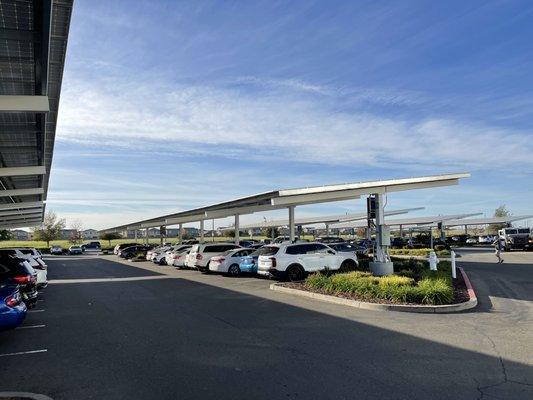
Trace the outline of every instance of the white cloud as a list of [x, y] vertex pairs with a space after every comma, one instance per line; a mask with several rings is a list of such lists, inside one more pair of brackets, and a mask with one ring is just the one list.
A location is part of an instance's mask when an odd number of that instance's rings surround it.
[[[154, 143], [164, 151], [166, 145], [182, 145], [190, 151], [202, 153], [213, 151], [212, 146], [225, 146], [221, 151], [228, 149], [254, 157], [275, 157], [304, 162], [317, 162], [335, 165], [396, 165], [415, 164], [448, 169], [492, 168], [496, 167], [513, 169], [516, 162], [529, 167], [533, 166], [533, 144], [525, 132], [515, 132], [447, 119], [427, 119], [422, 115], [418, 121], [395, 119], [358, 111], [337, 113], [318, 99], [301, 95], [303, 91], [326, 91], [321, 87], [294, 81], [284, 86], [284, 90], [273, 89], [252, 95], [243, 90], [202, 86], [169, 86], [159, 82], [142, 85], [120, 82], [71, 81], [64, 86], [58, 129], [58, 139], [99, 142], [140, 148]], [[288, 92], [287, 88], [296, 90], [297, 94]]]

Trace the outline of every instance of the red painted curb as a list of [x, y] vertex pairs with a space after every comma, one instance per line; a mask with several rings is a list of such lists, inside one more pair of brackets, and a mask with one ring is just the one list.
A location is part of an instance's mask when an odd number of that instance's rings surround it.
[[473, 287], [467, 275], [461, 266], [456, 268], [459, 269], [464, 281], [467, 288], [468, 293], [470, 298], [470, 300], [477, 300], [477, 296], [476, 295]]

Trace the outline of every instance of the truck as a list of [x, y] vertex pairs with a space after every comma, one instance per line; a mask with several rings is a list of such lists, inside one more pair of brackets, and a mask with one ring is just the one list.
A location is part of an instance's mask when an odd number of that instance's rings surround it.
[[530, 247], [530, 242], [531, 228], [519, 228], [507, 227], [509, 228], [504, 228], [498, 231], [499, 239], [504, 242], [504, 246], [503, 251], [509, 251], [515, 249], [525, 250]]

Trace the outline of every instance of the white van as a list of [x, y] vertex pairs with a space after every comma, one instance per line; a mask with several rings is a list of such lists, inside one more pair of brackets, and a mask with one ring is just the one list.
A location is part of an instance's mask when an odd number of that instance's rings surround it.
[[258, 250], [259, 255], [258, 260], [258, 269], [257, 273], [261, 275], [278, 277], [294, 281], [302, 280], [309, 273], [325, 270], [329, 270], [334, 271], [342, 268], [347, 270], [354, 269], [358, 264], [356, 253], [345, 253], [337, 252], [328, 246], [322, 243], [281, 243], [283, 244], [268, 245]]
[[209, 272], [209, 262], [212, 257], [219, 255], [230, 249], [240, 248], [240, 246], [235, 244], [229, 243], [205, 243], [203, 244], [196, 244], [192, 246], [191, 250], [187, 259], [187, 267], [192, 268], [196, 268], [203, 272]]

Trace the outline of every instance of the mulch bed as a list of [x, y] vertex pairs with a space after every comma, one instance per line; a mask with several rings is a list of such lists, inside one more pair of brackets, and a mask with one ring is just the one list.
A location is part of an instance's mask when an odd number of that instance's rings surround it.
[[[396, 302], [382, 299], [369, 299], [350, 293], [333, 293], [323, 290], [311, 289], [305, 286], [304, 281], [298, 282], [286, 282], [282, 284], [283, 286], [295, 289], [311, 292], [327, 295], [330, 295], [342, 298], [370, 303], [383, 304], [417, 305], [421, 305], [417, 303]], [[468, 301], [469, 297], [467, 288], [461, 273], [457, 270], [457, 279], [453, 280], [454, 296], [454, 300], [451, 304], [456, 304]]]

